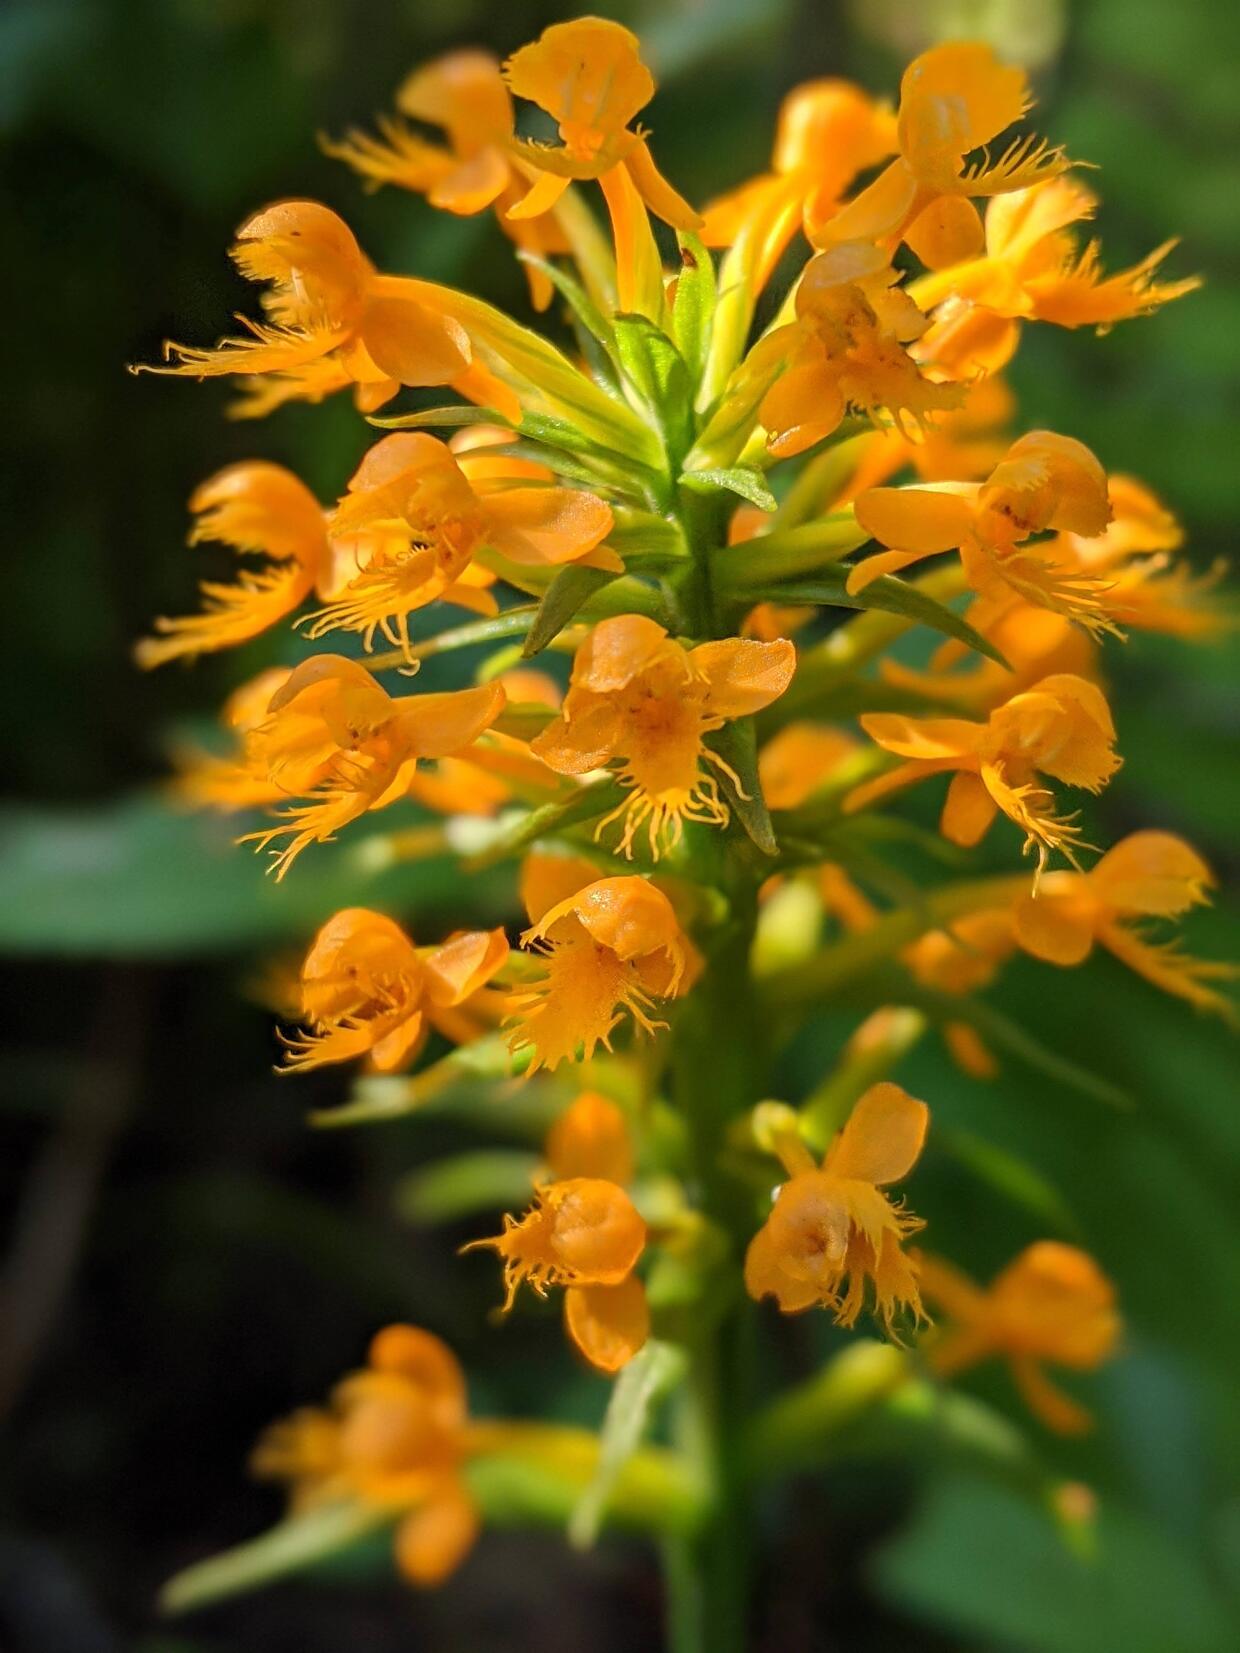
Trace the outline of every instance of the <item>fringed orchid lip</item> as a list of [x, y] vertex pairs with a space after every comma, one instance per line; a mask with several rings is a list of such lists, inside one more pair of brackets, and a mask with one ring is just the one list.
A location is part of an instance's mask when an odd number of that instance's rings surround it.
[[890, 1332], [897, 1314], [906, 1311], [921, 1319], [922, 1311], [915, 1270], [903, 1251], [901, 1242], [924, 1225], [882, 1194], [879, 1187], [907, 1177], [921, 1151], [929, 1121], [928, 1108], [892, 1083], [879, 1083], [861, 1098], [819, 1167], [797, 1136], [775, 1143], [789, 1176], [777, 1193], [770, 1215], [750, 1244], [745, 1263], [746, 1286], [755, 1299], [772, 1295], [783, 1312], [792, 1314], [816, 1305], [828, 1309], [841, 1325], [854, 1325], [864, 1304], [867, 1284], [872, 1288], [874, 1311]]
[[1037, 850], [1039, 875], [1052, 851], [1060, 850], [1072, 861], [1078, 850], [1088, 848], [1074, 818], [1056, 813], [1053, 794], [1034, 779], [1039, 773], [1094, 792], [1103, 788], [1122, 763], [1114, 751], [1115, 731], [1107, 701], [1096, 685], [1067, 673], [1043, 679], [996, 708], [985, 724], [952, 717], [916, 719], [897, 714], [867, 714], [860, 723], [881, 748], [906, 761], [852, 790], [843, 807], [852, 813], [899, 789], [940, 773], [953, 774], [940, 823], [942, 835], [967, 848], [979, 843], [1000, 811], [1026, 832], [1026, 849]]

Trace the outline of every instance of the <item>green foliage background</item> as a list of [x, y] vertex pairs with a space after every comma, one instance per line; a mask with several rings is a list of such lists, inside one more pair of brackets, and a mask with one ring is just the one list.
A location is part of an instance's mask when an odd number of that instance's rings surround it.
[[[197, 570], [183, 549], [185, 496], [228, 460], [259, 453], [289, 462], [326, 498], [340, 491], [369, 435], [346, 405], [288, 410], [261, 427], [219, 421], [222, 392], [125, 376], [124, 361], [154, 357], [164, 333], [205, 342], [246, 298], [222, 258], [232, 228], [252, 207], [283, 194], [316, 195], [345, 212], [379, 263], [466, 285], [523, 313], [523, 282], [490, 220], [452, 220], [392, 191], [370, 198], [314, 148], [313, 133], [369, 120], [413, 62], [467, 41], [506, 52], [573, 8], [520, 0], [12, 0], [0, 15], [0, 121], [6, 226], [6, 776], [16, 797], [0, 813], [0, 945], [13, 1038], [4, 1057], [1, 1177], [12, 1215], [1, 1290], [0, 1397], [9, 1444], [0, 1508], [0, 1643], [14, 1648], [182, 1653], [657, 1645], [657, 1575], [640, 1547], [574, 1557], [549, 1537], [495, 1535], [440, 1597], [414, 1601], [364, 1555], [365, 1589], [335, 1576], [282, 1588], [167, 1629], [153, 1619], [153, 1589], [174, 1567], [260, 1528], [276, 1505], [242, 1476], [247, 1445], [267, 1418], [323, 1390], [386, 1317], [421, 1319], [461, 1349], [477, 1407], [598, 1419], [606, 1386], [579, 1371], [537, 1314], [489, 1326], [492, 1280], [451, 1260], [459, 1232], [418, 1228], [398, 1196], [402, 1174], [427, 1157], [490, 1138], [436, 1122], [326, 1137], [305, 1130], [302, 1111], [343, 1095], [339, 1076], [277, 1084], [268, 1016], [241, 995], [258, 953], [297, 943], [346, 898], [400, 909], [423, 935], [503, 902], [500, 885], [454, 887], [446, 868], [378, 871], [356, 843], [311, 856], [277, 889], [220, 825], [169, 814], [155, 792], [168, 743], [281, 646], [142, 678], [127, 653], [153, 612], [181, 610]], [[1103, 1509], [1096, 1561], [1073, 1558], [1038, 1515], [941, 1456], [919, 1466], [843, 1466], [772, 1507], [758, 1646], [774, 1649], [1017, 1649], [1049, 1653], [1222, 1653], [1240, 1638], [1240, 1423], [1234, 1397], [1240, 1358], [1240, 1132], [1235, 1041], [1102, 960], [1074, 973], [1015, 963], [993, 1000], [1047, 1045], [1114, 1082], [1133, 1105], [1113, 1110], [1010, 1060], [996, 1086], [965, 1080], [929, 1042], [900, 1076], [934, 1107], [935, 1137], [911, 1193], [938, 1247], [984, 1275], [1042, 1233], [1081, 1237], [1118, 1281], [1129, 1326], [1124, 1357], [1089, 1386], [1101, 1425], [1086, 1445], [1039, 1444], [1049, 1461], [1098, 1489]], [[1204, 292], [1104, 339], [1030, 330], [1015, 372], [1026, 423], [1061, 427], [1149, 482], [1183, 514], [1200, 567], [1233, 549], [1240, 430], [1239, 12], [1167, 0], [821, 3], [811, 0], [619, 2], [599, 8], [639, 28], [662, 80], [652, 117], [661, 165], [696, 200], [762, 168], [780, 95], [799, 78], [839, 72], [894, 91], [901, 61], [937, 35], [983, 32], [1033, 66], [1039, 127], [1098, 164], [1103, 244], [1113, 267], [1180, 232], [1175, 270], [1205, 273]], [[1139, 636], [1107, 655], [1126, 765], [1095, 815], [1106, 840], [1154, 823], [1190, 835], [1233, 890], [1189, 934], [1196, 951], [1240, 957], [1237, 644], [1189, 648]], [[794, 1098], [825, 1069], [846, 1025], [826, 1017], [789, 1057], [785, 1089]], [[816, 1358], [797, 1333], [777, 1345], [790, 1374]], [[975, 1390], [1020, 1418], [1004, 1382], [981, 1374]]]

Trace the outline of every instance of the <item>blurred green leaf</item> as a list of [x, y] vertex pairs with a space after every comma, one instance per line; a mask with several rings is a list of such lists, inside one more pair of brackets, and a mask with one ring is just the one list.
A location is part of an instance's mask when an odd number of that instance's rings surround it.
[[[281, 883], [266, 875], [263, 862], [235, 841], [248, 819], [177, 812], [153, 794], [138, 794], [106, 807], [78, 811], [12, 807], [0, 814], [0, 951], [114, 957], [183, 956], [246, 948], [303, 938], [340, 907], [362, 904], [402, 913], [414, 912], [431, 927], [442, 920], [459, 927], [468, 915], [494, 918], [507, 908], [504, 877], [467, 878], [453, 856], [401, 861], [392, 857], [388, 834], [358, 835], [310, 850]], [[407, 824], [409, 816], [394, 809], [391, 820]]]
[[395, 1190], [394, 1205], [400, 1215], [419, 1224], [433, 1225], [484, 1210], [507, 1209], [529, 1203], [540, 1156], [515, 1150], [489, 1149], [449, 1156], [419, 1168], [401, 1181]]
[[948, 1628], [1029, 1653], [1225, 1653], [1236, 1646], [1236, 1617], [1199, 1562], [1150, 1523], [1123, 1509], [1104, 1504], [1098, 1517], [1096, 1553], [1091, 1560], [1075, 1554], [1032, 1509], [997, 1486], [954, 1475], [934, 1482], [914, 1522], [879, 1558], [876, 1571], [882, 1593], [903, 1609], [921, 1614]]
[[943, 993], [910, 981], [908, 988], [895, 991], [900, 1000], [922, 1010], [944, 1022], [961, 1021], [973, 1027], [990, 1043], [1051, 1079], [1111, 1108], [1130, 1112], [1134, 1105], [1132, 1096], [1125, 1090], [1050, 1046], [987, 1001], [970, 995]]
[[955, 1158], [974, 1175], [994, 1189], [1004, 1198], [1059, 1234], [1078, 1241], [1082, 1238], [1081, 1227], [1061, 1193], [1038, 1171], [1025, 1160], [974, 1133], [958, 1130], [935, 1130], [935, 1146]]
[[347, 1503], [328, 1505], [290, 1517], [259, 1537], [183, 1570], [163, 1585], [159, 1599], [161, 1609], [169, 1614], [189, 1611], [260, 1586], [320, 1562], [353, 1545], [392, 1519], [391, 1513], [371, 1506]]
[[674, 1345], [650, 1339], [616, 1377], [601, 1432], [598, 1464], [593, 1477], [579, 1499], [569, 1523], [569, 1541], [577, 1548], [589, 1548], [594, 1542], [620, 1474], [651, 1427], [658, 1405], [682, 1379], [687, 1361], [683, 1350]]

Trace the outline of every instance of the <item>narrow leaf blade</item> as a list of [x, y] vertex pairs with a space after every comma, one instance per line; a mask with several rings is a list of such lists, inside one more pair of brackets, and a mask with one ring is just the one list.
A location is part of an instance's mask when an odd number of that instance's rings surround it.
[[744, 718], [725, 725], [709, 738], [710, 747], [722, 758], [732, 772], [720, 770], [720, 780], [731, 808], [758, 849], [766, 856], [778, 855], [779, 845], [762, 791], [758, 770], [755, 730], [752, 718]]
[[162, 1587], [159, 1599], [162, 1611], [172, 1614], [188, 1611], [260, 1586], [291, 1573], [316, 1564], [345, 1549], [392, 1519], [390, 1510], [354, 1503], [334, 1503], [288, 1518], [257, 1538], [180, 1571]]
[[672, 314], [672, 335], [689, 369], [692, 382], [696, 385], [700, 380], [709, 346], [716, 301], [716, 278], [712, 256], [695, 234], [682, 232], [678, 234], [681, 262]]
[[617, 1376], [601, 1431], [598, 1463], [593, 1476], [580, 1497], [569, 1522], [569, 1540], [576, 1548], [585, 1549], [593, 1544], [619, 1477], [641, 1444], [659, 1403], [683, 1377], [686, 1362], [682, 1349], [651, 1339]]
[[619, 577], [615, 572], [586, 566], [569, 565], [559, 569], [545, 591], [523, 646], [522, 655], [528, 660], [545, 649], [571, 621], [588, 600]]
[[682, 473], [679, 480], [682, 485], [703, 493], [716, 489], [730, 491], [766, 512], [775, 512], [778, 503], [760, 471], [748, 466], [736, 466], [730, 468], [693, 470]]
[[771, 586], [748, 593], [753, 599], [790, 604], [820, 604], [863, 610], [877, 609], [928, 626], [960, 642], [1006, 669], [1008, 663], [998, 649], [963, 618], [944, 604], [908, 583], [890, 575], [879, 576], [860, 593], [850, 594], [845, 587], [846, 575], [842, 569], [839, 575], [821, 574], [811, 580]]
[[677, 466], [693, 442], [692, 384], [686, 362], [673, 342], [660, 328], [643, 316], [622, 314], [616, 317], [614, 327], [617, 355], [626, 378], [659, 430], [669, 462]]

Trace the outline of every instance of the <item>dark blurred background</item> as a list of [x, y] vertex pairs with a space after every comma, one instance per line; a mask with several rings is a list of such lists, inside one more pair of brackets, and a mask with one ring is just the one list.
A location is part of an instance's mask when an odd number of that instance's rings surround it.
[[[0, 1648], [21, 1653], [308, 1653], [657, 1647], [660, 1597], [653, 1557], [636, 1544], [573, 1557], [555, 1536], [492, 1534], [442, 1594], [418, 1598], [393, 1583], [381, 1553], [168, 1626], [153, 1614], [155, 1588], [176, 1567], [260, 1530], [279, 1506], [244, 1475], [246, 1451], [266, 1420], [323, 1392], [384, 1320], [407, 1316], [447, 1336], [468, 1364], [475, 1407], [597, 1420], [607, 1386], [577, 1369], [544, 1316], [488, 1325], [494, 1279], [450, 1260], [462, 1232], [422, 1229], [401, 1214], [401, 1179], [417, 1161], [471, 1139], [440, 1124], [314, 1134], [304, 1111], [342, 1098], [344, 1075], [277, 1082], [270, 1015], [245, 994], [259, 959], [299, 943], [344, 896], [392, 906], [426, 937], [485, 897], [324, 850], [277, 891], [221, 824], [171, 814], [158, 795], [168, 744], [287, 644], [142, 677], [128, 652], [155, 612], [183, 612], [211, 555], [184, 550], [186, 495], [220, 464], [255, 454], [290, 462], [325, 499], [338, 494], [370, 436], [344, 400], [239, 426], [221, 420], [224, 390], [125, 375], [125, 362], [154, 359], [164, 335], [207, 343], [249, 298], [223, 257], [232, 229], [253, 207], [286, 194], [317, 196], [345, 213], [378, 263], [465, 285], [524, 314], [524, 283], [491, 219], [454, 220], [392, 190], [367, 198], [313, 139], [371, 119], [415, 62], [467, 42], [506, 52], [576, 8], [526, 0], [8, 0], [0, 14], [7, 427], [3, 493], [9, 790], [0, 823], [0, 944], [10, 1041], [3, 1058], [0, 1403], [6, 1448], [0, 1507]], [[1009, 1060], [997, 1086], [963, 1079], [930, 1041], [902, 1073], [957, 1151], [930, 1150], [913, 1192], [939, 1247], [984, 1275], [1055, 1228], [1084, 1240], [1118, 1281], [1129, 1328], [1124, 1358], [1089, 1385], [1101, 1426], [1085, 1445], [1043, 1444], [1049, 1461], [1098, 1488], [1107, 1510], [1101, 1559], [1083, 1573], [1039, 1516], [948, 1464], [848, 1467], [771, 1505], [757, 1645], [770, 1650], [1025, 1649], [1059, 1653], [1221, 1653], [1240, 1639], [1240, 1415], [1237, 1044], [1104, 960], [1069, 974], [1017, 963], [995, 997], [1042, 1041], [1132, 1094], [1123, 1114]], [[764, 168], [779, 97], [800, 78], [842, 73], [894, 94], [903, 61], [943, 35], [983, 34], [1030, 67], [1040, 99], [1035, 126], [1098, 164], [1105, 255], [1116, 268], [1178, 232], [1173, 273], [1204, 272], [1203, 292], [1103, 338], [1030, 330], [1015, 371], [1024, 422], [1065, 429], [1154, 486], [1183, 516], [1200, 566], [1233, 550], [1240, 423], [1240, 11], [1168, 0], [875, 0], [850, 6], [805, 0], [619, 0], [601, 9], [640, 30], [662, 86], [650, 115], [662, 168], [697, 201]], [[1153, 823], [1188, 834], [1237, 888], [1237, 645], [1192, 647], [1138, 636], [1108, 653], [1126, 766], [1097, 812], [1107, 838]], [[1190, 929], [1195, 950], [1240, 957], [1235, 894]], [[819, 1073], [848, 1024], [825, 1020], [785, 1074], [788, 1095]], [[1019, 1417], [1003, 1380], [978, 1376], [973, 1389]]]

